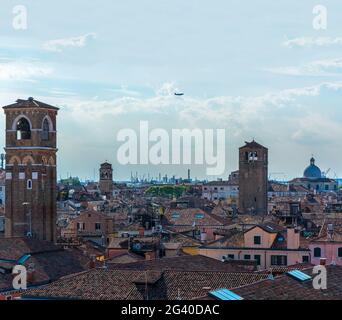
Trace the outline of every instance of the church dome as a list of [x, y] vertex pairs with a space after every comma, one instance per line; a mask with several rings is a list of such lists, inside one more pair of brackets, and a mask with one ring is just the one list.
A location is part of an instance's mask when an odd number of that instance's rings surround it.
[[305, 170], [304, 173], [304, 177], [310, 179], [314, 179], [321, 178], [322, 176], [322, 174], [320, 168], [315, 165], [315, 159], [311, 157], [310, 164]]

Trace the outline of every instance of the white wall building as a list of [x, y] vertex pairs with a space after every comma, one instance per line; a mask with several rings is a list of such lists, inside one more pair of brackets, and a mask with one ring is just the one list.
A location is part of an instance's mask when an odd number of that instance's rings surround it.
[[237, 183], [236, 182], [228, 181], [213, 181], [208, 183], [207, 183], [202, 186], [202, 198], [205, 199], [212, 201], [223, 199], [232, 198], [237, 198], [238, 196], [239, 191], [239, 187]]

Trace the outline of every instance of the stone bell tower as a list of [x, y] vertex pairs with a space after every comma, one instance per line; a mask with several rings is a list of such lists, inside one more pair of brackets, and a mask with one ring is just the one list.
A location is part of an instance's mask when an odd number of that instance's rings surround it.
[[6, 118], [6, 193], [5, 216], [5, 237], [30, 237], [42, 240], [55, 241], [56, 236], [56, 119], [58, 108], [30, 98], [26, 100], [19, 99], [13, 104], [3, 107]]

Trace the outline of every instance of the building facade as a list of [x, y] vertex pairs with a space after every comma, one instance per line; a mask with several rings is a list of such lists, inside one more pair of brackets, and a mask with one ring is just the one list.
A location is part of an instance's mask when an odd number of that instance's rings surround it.
[[322, 227], [321, 231], [319, 236], [315, 239], [310, 242], [309, 246], [311, 253], [311, 262], [316, 265], [320, 264], [321, 259], [324, 259], [327, 265], [337, 265], [342, 266], [342, 228], [341, 224], [325, 223]]
[[212, 201], [221, 200], [229, 198], [237, 198], [239, 193], [239, 188], [238, 183], [236, 183], [228, 181], [214, 181], [206, 183], [202, 186], [202, 198], [205, 199]]
[[[220, 240], [199, 248], [199, 254], [212, 258], [220, 260], [235, 260], [256, 261], [259, 270], [263, 270], [276, 267], [283, 267], [293, 265], [300, 263], [310, 263], [310, 250], [301, 246], [299, 231], [293, 228], [288, 228], [283, 230], [278, 225], [270, 224], [266, 224], [253, 227], [242, 234], [241, 239], [237, 240], [228, 239], [222, 243]], [[234, 238], [240, 238], [236, 236]]]
[[253, 214], [262, 215], [267, 213], [268, 204], [267, 203], [268, 199], [267, 195], [268, 187], [268, 149], [254, 141], [250, 142], [246, 142], [245, 146], [244, 146], [239, 149], [239, 212], [243, 214]]
[[49, 105], [30, 98], [26, 100], [17, 100], [14, 104], [3, 107], [6, 118], [6, 188], [5, 211], [5, 237], [31, 237], [41, 240], [56, 241], [56, 155], [57, 151], [56, 144], [56, 120], [58, 108]]
[[290, 186], [301, 186], [306, 188], [312, 192], [320, 193], [325, 192], [338, 192], [338, 183], [336, 180], [328, 178], [323, 174], [321, 170], [315, 163], [315, 159], [312, 157], [310, 160], [310, 164], [304, 171], [303, 177], [294, 179], [290, 181]]

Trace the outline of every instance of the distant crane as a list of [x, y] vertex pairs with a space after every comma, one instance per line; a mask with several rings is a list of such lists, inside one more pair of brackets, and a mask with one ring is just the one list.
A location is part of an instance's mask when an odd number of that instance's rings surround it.
[[269, 176], [269, 180], [272, 180], [272, 176], [283, 176], [284, 180], [283, 178], [284, 182], [286, 179], [286, 174], [283, 172], [272, 172], [274, 173], [270, 173]]
[[331, 170], [331, 168], [327, 169], [326, 171], [322, 172], [322, 175], [325, 177], [327, 177], [328, 174]]

